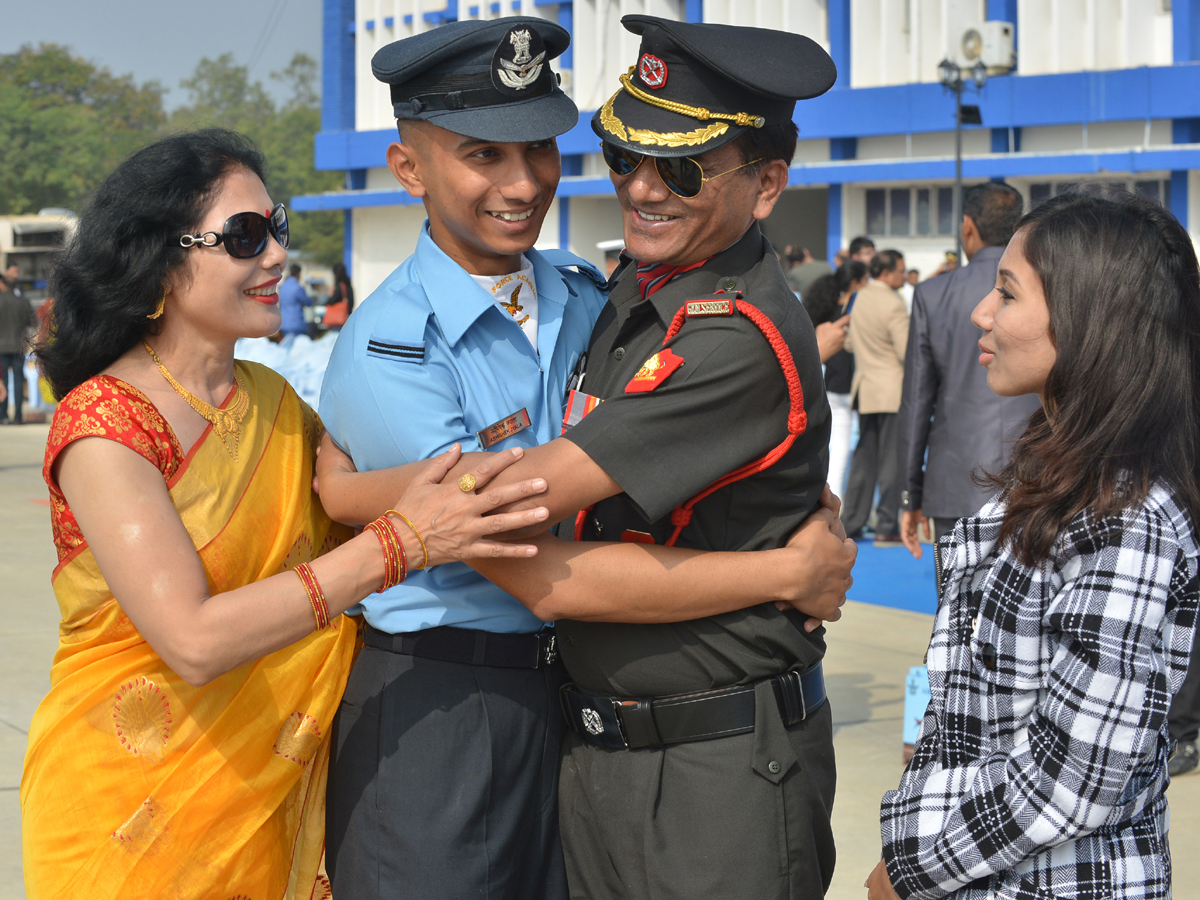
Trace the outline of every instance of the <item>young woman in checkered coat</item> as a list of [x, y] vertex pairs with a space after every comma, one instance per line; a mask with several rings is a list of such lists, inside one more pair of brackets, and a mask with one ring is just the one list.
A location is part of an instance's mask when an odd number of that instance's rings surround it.
[[975, 516], [963, 519], [940, 543], [939, 607], [927, 658], [932, 694], [915, 754], [897, 789], [884, 795], [881, 812], [883, 860], [868, 879], [869, 899], [953, 897], [957, 900], [1170, 898], [1172, 884], [1165, 791], [1171, 743], [1165, 716], [1187, 669], [1200, 592], [1195, 521], [1200, 509], [1200, 274], [1188, 233], [1159, 205], [1131, 195], [1075, 193], [1046, 202], [1025, 217], [1000, 263], [997, 285], [975, 310], [972, 319], [983, 331], [980, 360], [993, 390], [1005, 396], [1037, 392], [1044, 403], [1014, 448], [1010, 464], [993, 479], [1000, 493]]

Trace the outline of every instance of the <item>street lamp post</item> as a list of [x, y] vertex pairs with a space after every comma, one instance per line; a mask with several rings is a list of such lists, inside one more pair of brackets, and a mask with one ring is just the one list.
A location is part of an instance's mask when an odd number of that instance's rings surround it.
[[945, 59], [938, 65], [940, 81], [944, 87], [954, 92], [956, 97], [955, 162], [955, 182], [953, 206], [953, 227], [955, 234], [955, 248], [956, 258], [961, 266], [962, 174], [962, 132], [964, 124], [983, 124], [978, 106], [963, 106], [962, 95], [967, 82], [962, 77], [966, 73], [977, 91], [981, 90], [988, 80], [988, 67], [980, 60], [973, 66], [965, 70], [951, 60]]

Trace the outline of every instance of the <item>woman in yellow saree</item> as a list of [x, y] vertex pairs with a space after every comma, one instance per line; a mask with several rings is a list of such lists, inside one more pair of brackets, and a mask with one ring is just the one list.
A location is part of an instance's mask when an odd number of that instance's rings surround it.
[[[29, 898], [314, 898], [328, 891], [320, 871], [324, 836], [324, 797], [331, 725], [355, 651], [356, 624], [341, 613], [410, 567], [484, 555], [532, 555], [533, 549], [479, 540], [498, 524], [507, 530], [544, 518], [545, 510], [482, 518], [493, 506], [541, 491], [540, 480], [493, 492], [491, 500], [438, 483], [458, 455], [438, 459], [397, 505], [406, 512], [359, 536], [329, 522], [311, 489], [319, 420], [278, 374], [232, 358], [236, 338], [274, 333], [280, 323], [275, 292], [286, 257], [286, 214], [265, 195], [262, 155], [238, 134], [214, 130], [168, 138], [127, 159], [102, 185], [55, 273], [53, 339], [38, 349], [43, 366], [60, 399], [44, 462], [59, 562], [52, 580], [63, 616], [49, 692], [33, 719], [21, 788], [24, 873]], [[480, 485], [516, 457], [505, 454], [475, 472]]]

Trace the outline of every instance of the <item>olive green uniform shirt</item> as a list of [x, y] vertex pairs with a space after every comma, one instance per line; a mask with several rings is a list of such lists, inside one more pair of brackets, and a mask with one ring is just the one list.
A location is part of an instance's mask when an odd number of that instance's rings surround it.
[[[808, 668], [824, 656], [824, 628], [805, 634], [802, 614], [766, 604], [723, 615], [664, 625], [557, 622], [558, 644], [570, 675], [585, 694], [648, 698], [757, 682], [755, 733], [633, 751], [600, 749], [568, 736], [560, 779], [560, 820], [572, 897], [661, 900], [668, 898], [817, 898], [832, 878], [834, 852], [830, 822], [835, 776], [829, 703], [793, 727], [784, 725], [767, 678], [793, 668]], [[772, 249], [755, 224], [740, 240], [696, 270], [683, 273], [643, 302], [632, 265], [621, 272], [593, 333], [583, 390], [605, 401], [567, 433], [625, 492], [598, 503], [586, 517], [583, 540], [620, 540], [627, 530], [650, 534], [660, 545], [672, 534], [671, 511], [732, 471], [767, 454], [787, 437], [788, 389], [779, 361], [757, 325], [742, 315], [689, 318], [667, 346], [684, 363], [649, 391], [628, 393], [625, 388], [662, 345], [674, 315], [690, 299], [738, 291], [774, 323], [790, 350], [800, 377], [808, 425], [783, 458], [770, 469], [722, 488], [698, 503], [676, 546], [708, 550], [753, 550], [779, 547], [816, 507], [826, 480], [830, 421], [815, 334], [809, 318], [785, 281]]]

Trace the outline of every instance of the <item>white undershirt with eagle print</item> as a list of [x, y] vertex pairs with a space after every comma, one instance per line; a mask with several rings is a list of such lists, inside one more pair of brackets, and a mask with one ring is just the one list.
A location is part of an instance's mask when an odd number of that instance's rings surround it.
[[537, 339], [538, 307], [533, 265], [526, 256], [521, 255], [521, 267], [518, 272], [500, 276], [472, 275], [473, 279], [495, 299], [500, 308], [513, 317], [537, 353]]

